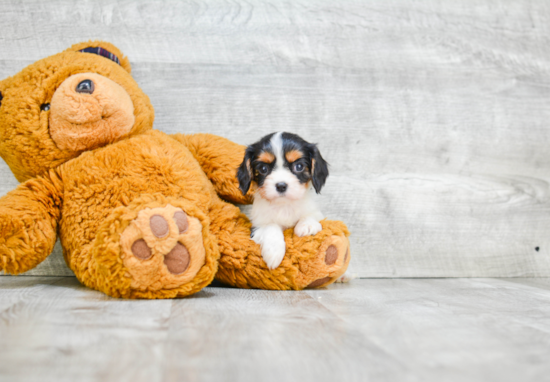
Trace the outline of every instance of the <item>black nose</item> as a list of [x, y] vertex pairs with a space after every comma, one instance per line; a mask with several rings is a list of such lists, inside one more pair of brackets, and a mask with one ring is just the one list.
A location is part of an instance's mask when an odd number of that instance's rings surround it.
[[92, 94], [94, 90], [94, 83], [90, 80], [84, 80], [78, 84], [76, 88], [76, 92], [81, 93]]
[[276, 184], [276, 188], [279, 193], [284, 193], [287, 189], [287, 184], [283, 182], [281, 182]]

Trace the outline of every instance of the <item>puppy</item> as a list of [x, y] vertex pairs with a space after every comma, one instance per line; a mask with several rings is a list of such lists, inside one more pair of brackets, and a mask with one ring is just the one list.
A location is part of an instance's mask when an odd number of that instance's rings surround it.
[[322, 229], [320, 222], [323, 216], [312, 199], [312, 186], [319, 194], [329, 174], [327, 162], [323, 159], [316, 145], [307, 142], [295, 134], [278, 132], [266, 136], [246, 149], [245, 157], [237, 172], [240, 190], [245, 195], [254, 181], [258, 187], [255, 193], [251, 216], [253, 227], [252, 239], [261, 246], [262, 256], [269, 269], [276, 269], [284, 258], [286, 247], [283, 232], [286, 228], [294, 227], [294, 233], [298, 236], [314, 235]]

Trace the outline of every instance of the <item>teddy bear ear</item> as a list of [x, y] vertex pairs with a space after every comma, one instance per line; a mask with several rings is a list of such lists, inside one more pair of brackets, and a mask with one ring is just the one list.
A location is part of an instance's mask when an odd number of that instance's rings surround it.
[[96, 54], [104, 57], [111, 60], [120, 65], [127, 71], [131, 74], [131, 66], [129, 61], [127, 57], [123, 55], [121, 51], [117, 47], [110, 43], [102, 41], [91, 41], [74, 44], [66, 51], [74, 51], [78, 52]]

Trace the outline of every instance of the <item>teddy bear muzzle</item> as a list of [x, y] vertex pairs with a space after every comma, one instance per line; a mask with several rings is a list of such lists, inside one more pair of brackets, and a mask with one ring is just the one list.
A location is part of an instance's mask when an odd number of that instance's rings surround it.
[[69, 77], [61, 84], [52, 97], [49, 121], [50, 135], [59, 149], [75, 151], [83, 151], [97, 148], [114, 142], [128, 135], [135, 122], [133, 103], [128, 93], [119, 85], [106, 77], [93, 73], [81, 73]]

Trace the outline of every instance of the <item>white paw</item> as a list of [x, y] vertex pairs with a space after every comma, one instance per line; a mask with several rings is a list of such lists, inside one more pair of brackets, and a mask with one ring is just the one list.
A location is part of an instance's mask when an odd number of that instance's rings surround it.
[[279, 266], [283, 259], [285, 254], [286, 248], [284, 239], [282, 242], [274, 242], [270, 245], [266, 245], [262, 246], [262, 257], [266, 264], [269, 269], [275, 269]]
[[301, 220], [297, 223], [294, 229], [294, 233], [299, 237], [314, 235], [321, 231], [322, 227], [320, 223], [316, 220], [311, 218], [306, 218], [308, 219]]
[[356, 278], [357, 278], [357, 274], [353, 273], [354, 274], [346, 272], [344, 274], [336, 280], [335, 283], [347, 283]]
[[252, 239], [261, 246], [261, 251], [262, 257], [269, 269], [274, 269], [278, 267], [283, 260], [286, 250], [286, 245], [282, 229], [277, 226], [265, 226], [267, 227], [258, 228], [254, 233]]

